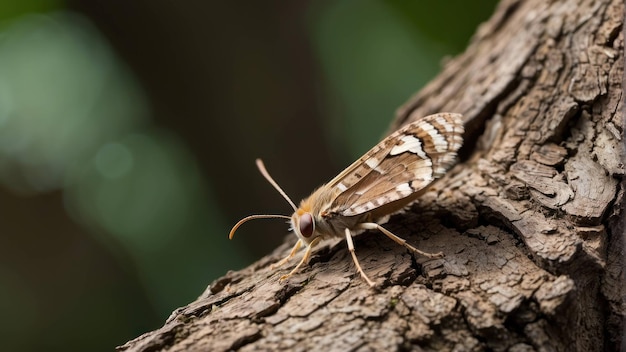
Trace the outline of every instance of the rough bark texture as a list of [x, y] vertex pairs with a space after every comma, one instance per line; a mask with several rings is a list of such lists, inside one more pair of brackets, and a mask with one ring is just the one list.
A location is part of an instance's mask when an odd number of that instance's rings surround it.
[[295, 237], [255, 264], [216, 280], [196, 301], [175, 311], [163, 327], [134, 339], [118, 349], [127, 351], [240, 350], [440, 350], [583, 351], [618, 350], [621, 345], [624, 312], [623, 235], [622, 207], [624, 202], [623, 119], [624, 37], [622, 33], [624, 6], [621, 0], [568, 0], [549, 2], [542, 0], [504, 0], [488, 23], [483, 24], [465, 53], [449, 61], [439, 77], [399, 109], [393, 129], [415, 118], [441, 111], [464, 113], [467, 134], [461, 162], [404, 214], [393, 216], [387, 227], [424, 251], [446, 253], [440, 260], [417, 257], [378, 233], [370, 232], [357, 236], [355, 244], [362, 267], [379, 286], [372, 290], [357, 274], [344, 241], [321, 245], [308, 266], [284, 283], [277, 281], [289, 268], [270, 270], [269, 266], [287, 254]]

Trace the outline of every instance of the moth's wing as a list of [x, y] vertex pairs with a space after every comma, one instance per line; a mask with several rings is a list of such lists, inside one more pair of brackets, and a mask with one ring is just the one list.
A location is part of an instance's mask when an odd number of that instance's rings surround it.
[[407, 197], [423, 189], [446, 172], [456, 160], [456, 154], [462, 143], [463, 126], [460, 114], [448, 113], [440, 113], [422, 118], [403, 127], [387, 137], [326, 185], [340, 191], [327, 210], [331, 213], [347, 216], [359, 215]]

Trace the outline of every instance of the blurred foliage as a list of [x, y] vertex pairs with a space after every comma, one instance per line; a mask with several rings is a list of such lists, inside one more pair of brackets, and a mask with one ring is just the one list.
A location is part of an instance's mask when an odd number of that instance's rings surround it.
[[309, 22], [315, 50], [324, 73], [321, 92], [327, 126], [329, 126], [330, 142], [334, 145], [347, 145], [352, 159], [358, 158], [376, 142], [381, 139], [396, 109], [421, 87], [437, 74], [443, 57], [456, 54], [462, 51], [480, 20], [493, 10], [496, 1], [467, 2], [456, 0], [433, 2], [407, 1], [402, 0], [374, 1], [345, 0], [313, 3]]
[[[161, 324], [171, 310], [196, 298], [210, 281], [251, 261], [225, 237], [229, 225], [215, 195], [221, 184], [207, 179], [200, 152], [177, 132], [154, 121], [154, 116], [163, 114], [164, 103], [148, 99], [150, 77], [136, 75], [87, 16], [69, 11], [50, 12], [63, 4], [49, 1], [6, 1], [0, 5], [0, 19], [6, 20], [0, 28], [0, 181], [4, 191], [0, 203], [5, 219], [0, 238], [0, 311], [6, 313], [0, 336], [8, 350], [77, 349], [106, 350]], [[458, 0], [428, 2], [346, 0], [310, 2], [284, 32], [303, 27], [309, 36], [318, 106], [301, 106], [293, 109], [319, 109], [329, 150], [347, 150], [330, 155], [335, 158], [358, 157], [382, 136], [396, 108], [438, 72], [441, 58], [461, 51], [478, 23], [488, 17], [496, 2], [469, 3]], [[177, 62], [193, 62], [193, 50], [185, 50], [186, 23], [152, 2], [132, 4], [155, 15], [180, 46], [174, 54]], [[290, 104], [288, 79], [256, 71], [257, 64], [243, 65], [245, 72], [223, 72], [214, 79], [234, 77], [243, 82], [237, 93], [246, 92], [245, 80], [268, 79], [267, 89], [279, 92]], [[258, 120], [251, 141], [259, 142], [266, 120]], [[270, 56], [269, 49], [259, 44], [254, 61]], [[259, 100], [252, 88], [247, 96], [237, 96], [231, 101]], [[272, 114], [282, 109], [262, 100]], [[229, 124], [229, 116], [211, 116]], [[137, 32], [144, 28], [142, 21], [135, 20]], [[49, 227], [35, 227], [37, 218]], [[236, 33], [226, 39], [237, 42]], [[238, 16], [237, 10], [223, 15]], [[180, 6], [179, 12], [193, 10]], [[334, 160], [339, 165], [350, 160]], [[211, 104], [227, 103], [214, 99]]]
[[[153, 307], [165, 310], [188, 300], [204, 288], [206, 277], [216, 277], [224, 272], [216, 263], [233, 267], [243, 265], [236, 256], [223, 254], [219, 240], [209, 240], [205, 230], [225, 228], [217, 209], [188, 148], [172, 134], [152, 127], [149, 123], [147, 101], [129, 71], [113, 54], [103, 39], [84, 17], [69, 13], [27, 16], [6, 29], [0, 43], [0, 183], [17, 194], [28, 195], [62, 190], [64, 203], [70, 215], [114, 255], [131, 257], [142, 287], [152, 294], [146, 295]], [[14, 311], [12, 315], [24, 317], [21, 306], [12, 303], [34, 295], [6, 272], [3, 282], [0, 302], [7, 304], [3, 311]], [[104, 321], [115, 307], [105, 292], [90, 292], [90, 312]], [[72, 341], [74, 336], [55, 335], [52, 340]], [[111, 320], [129, 321], [130, 311]], [[124, 325], [114, 325], [123, 332]], [[49, 236], [58, 234], [51, 228]]]
[[64, 1], [52, 0], [31, 0], [27, 1], [4, 1], [0, 2], [0, 21], [12, 22], [12, 20], [19, 19], [23, 15], [38, 13], [44, 13], [58, 9], [62, 7]]
[[0, 155], [3, 165], [0, 169], [0, 182], [19, 193], [42, 192], [61, 188], [75, 165], [86, 162], [98, 148], [108, 141], [131, 131], [144, 123], [147, 118], [147, 105], [137, 84], [128, 75], [88, 21], [82, 17], [63, 13], [51, 15], [34, 15], [26, 17], [6, 29], [0, 43]]
[[425, 35], [415, 26], [408, 22], [410, 18], [397, 13], [395, 9], [382, 1], [334, 1], [321, 8], [311, 22], [315, 48], [324, 72], [323, 99], [328, 102], [325, 109], [331, 139], [337, 144], [344, 140], [348, 146], [352, 159], [356, 159], [381, 138], [393, 116], [394, 110], [416, 91], [416, 86], [421, 86], [436, 74], [442, 57], [455, 51], [445, 42], [439, 42]]

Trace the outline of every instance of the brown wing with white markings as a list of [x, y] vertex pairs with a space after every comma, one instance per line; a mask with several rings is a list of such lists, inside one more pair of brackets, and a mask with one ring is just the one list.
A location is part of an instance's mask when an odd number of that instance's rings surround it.
[[403, 127], [387, 137], [326, 185], [340, 191], [327, 210], [328, 214], [347, 216], [363, 214], [385, 205], [410, 196], [423, 189], [446, 172], [456, 161], [457, 152], [462, 144], [462, 135], [464, 130], [460, 114], [448, 113], [439, 113], [422, 118]]

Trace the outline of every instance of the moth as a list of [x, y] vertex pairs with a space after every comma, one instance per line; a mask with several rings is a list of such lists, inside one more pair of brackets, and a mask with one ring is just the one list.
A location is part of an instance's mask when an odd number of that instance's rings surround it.
[[357, 258], [353, 242], [353, 235], [368, 230], [377, 230], [414, 253], [431, 258], [442, 257], [443, 253], [428, 253], [419, 250], [380, 225], [392, 214], [400, 210], [418, 198], [433, 182], [442, 177], [456, 161], [457, 153], [463, 142], [462, 135], [464, 131], [461, 114], [453, 113], [438, 113], [420, 119], [406, 125], [388, 136], [329, 182], [316, 190], [297, 207], [271, 176], [260, 159], [255, 160], [259, 171], [292, 207], [294, 211], [291, 216], [262, 214], [245, 217], [235, 224], [229, 234], [230, 240], [241, 225], [249, 220], [267, 218], [287, 218], [298, 239], [288, 256], [271, 266], [275, 268], [281, 266], [293, 258], [302, 246], [306, 245], [306, 250], [300, 262], [287, 274], [282, 276], [280, 280], [286, 279], [295, 273], [310, 258], [313, 248], [322, 240], [335, 237], [344, 237], [356, 268], [362, 277], [371, 287], [375, 284], [363, 271]]

